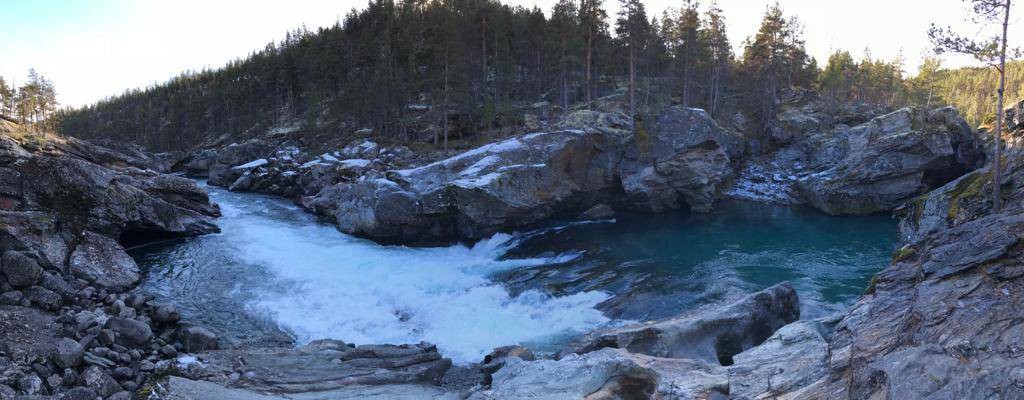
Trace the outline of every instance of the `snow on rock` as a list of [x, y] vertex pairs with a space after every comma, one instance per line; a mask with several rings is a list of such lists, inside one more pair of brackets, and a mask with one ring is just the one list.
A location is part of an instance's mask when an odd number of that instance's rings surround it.
[[266, 159], [259, 159], [240, 165], [231, 168], [235, 170], [250, 169], [260, 167], [269, 164], [269, 161]]

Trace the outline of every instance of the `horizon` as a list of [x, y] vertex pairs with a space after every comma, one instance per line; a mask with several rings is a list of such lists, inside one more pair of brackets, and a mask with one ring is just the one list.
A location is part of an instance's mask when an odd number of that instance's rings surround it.
[[[351, 10], [364, 8], [365, 0], [303, 0], [301, 5], [286, 8], [274, 7], [275, 3], [269, 0], [204, 2], [185, 0], [170, 4], [151, 1], [105, 0], [93, 1], [40, 1], [14, 0], [0, 4], [0, 15], [13, 16], [13, 22], [0, 26], [0, 36], [24, 39], [0, 42], [0, 77], [15, 85], [24, 80], [30, 67], [54, 83], [62, 107], [81, 107], [137, 89], [159, 85], [188, 72], [219, 68], [262, 49], [270, 42], [278, 43], [288, 32], [304, 26], [311, 31], [336, 24]], [[797, 17], [804, 27], [804, 38], [808, 52], [823, 66], [834, 51], [847, 50], [859, 61], [868, 51], [873, 59], [894, 60], [901, 52], [905, 60], [904, 75], [913, 76], [924, 57], [932, 54], [926, 32], [930, 23], [949, 25], [964, 33], [981, 32], [986, 26], [971, 30], [963, 19], [966, 4], [959, 0], [887, 2], [876, 0], [836, 3], [811, 0], [778, 0], [785, 14]], [[744, 40], [756, 33], [765, 10], [775, 0], [718, 0], [725, 16], [730, 40], [739, 57]], [[509, 0], [502, 3], [530, 8], [537, 6], [548, 15], [556, 0]], [[668, 6], [676, 8], [679, 2], [653, 0], [644, 2], [650, 17], [659, 17]], [[980, 65], [965, 56], [942, 56], [946, 68]], [[605, 0], [612, 30], [618, 6], [617, 0]], [[886, 29], [862, 30], [869, 17], [875, 17], [873, 25]], [[1011, 27], [1011, 40], [1024, 29], [1018, 24]], [[710, 2], [701, 2], [700, 9], [705, 11]], [[186, 19], [190, 29], [180, 29]], [[1019, 17], [1011, 16], [1011, 22], [1019, 22]], [[923, 8], [931, 11], [927, 13], [915, 12]]]

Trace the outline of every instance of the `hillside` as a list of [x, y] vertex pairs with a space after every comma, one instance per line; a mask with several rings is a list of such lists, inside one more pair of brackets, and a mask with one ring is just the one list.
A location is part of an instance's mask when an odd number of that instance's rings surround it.
[[758, 116], [774, 112], [760, 93], [775, 93], [787, 86], [811, 87], [818, 68], [805, 52], [797, 30], [798, 23], [776, 7], [767, 11], [762, 29], [751, 39], [741, 63], [732, 54], [719, 9], [700, 13], [695, 4], [658, 19], [649, 19], [642, 7], [613, 21], [598, 2], [560, 2], [547, 17], [541, 10], [510, 6], [491, 0], [464, 2], [395, 2], [378, 0], [332, 27], [311, 31], [300, 29], [244, 59], [234, 61], [220, 69], [186, 73], [163, 84], [130, 92], [60, 115], [63, 133], [86, 138], [118, 138], [162, 150], [217, 144], [217, 140], [237, 141], [270, 130], [351, 138], [357, 131], [390, 142], [420, 141], [441, 144], [448, 138], [461, 138], [494, 129], [533, 129], [549, 116], [611, 94], [623, 95], [634, 113], [653, 114], [671, 104], [704, 108], [716, 115], [741, 106]]

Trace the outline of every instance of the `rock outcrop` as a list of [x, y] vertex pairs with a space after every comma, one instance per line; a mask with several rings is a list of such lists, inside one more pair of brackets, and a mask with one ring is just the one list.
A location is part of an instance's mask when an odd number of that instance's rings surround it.
[[[486, 145], [446, 159], [415, 168], [388, 171], [385, 175], [364, 175], [353, 181], [327, 187], [314, 196], [303, 199], [302, 204], [318, 213], [333, 218], [342, 230], [349, 233], [380, 238], [480, 238], [501, 230], [527, 226], [559, 214], [583, 211], [599, 203], [608, 202], [622, 208], [656, 211], [683, 208], [707, 212], [732, 174], [733, 166], [730, 157], [741, 152], [741, 141], [720, 127], [702, 110], [674, 107], [664, 112], [650, 128], [639, 127], [636, 135], [624, 134], [617, 122], [608, 128], [595, 127], [529, 134]], [[619, 121], [589, 112], [585, 115], [573, 114], [557, 126], [575, 128], [573, 121]]]
[[[817, 123], [790, 129], [807, 129], [786, 137], [785, 145], [763, 158], [749, 163], [730, 194], [738, 198], [785, 203], [805, 203], [831, 214], [850, 214], [859, 215], [890, 211], [919, 195], [936, 188], [980, 166], [984, 159], [977, 136], [955, 109], [947, 107], [927, 111], [903, 109], [874, 118], [867, 122], [851, 127], [842, 124], [826, 128]], [[800, 119], [789, 114], [790, 119]]]
[[162, 174], [174, 161], [174, 155], [151, 156], [132, 146], [107, 143], [96, 144], [79, 140], [25, 132], [13, 124], [0, 125], [0, 322], [0, 397], [37, 396], [32, 398], [128, 399], [154, 373], [153, 365], [165, 356], [158, 349], [175, 343], [177, 326], [154, 324], [150, 318], [157, 308], [144, 296], [124, 293], [136, 285], [141, 271], [123, 247], [161, 239], [216, 232], [212, 219], [220, 214], [205, 192], [189, 179]]

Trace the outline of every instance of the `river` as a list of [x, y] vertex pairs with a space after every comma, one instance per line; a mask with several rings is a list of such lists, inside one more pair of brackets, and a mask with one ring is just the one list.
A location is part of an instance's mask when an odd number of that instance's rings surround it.
[[287, 201], [257, 194], [235, 193], [210, 186], [211, 199], [220, 205], [224, 216], [218, 220], [222, 233], [135, 248], [130, 251], [146, 273], [138, 290], [178, 306], [185, 318], [213, 329], [227, 346], [285, 345], [329, 337], [359, 344], [432, 342], [458, 363], [478, 361], [496, 346], [520, 343], [542, 350], [553, 350], [574, 335], [597, 327], [675, 315], [704, 306], [711, 307], [785, 280], [797, 287], [804, 318], [827, 315], [851, 304], [863, 291], [872, 275], [887, 264], [896, 241], [896, 224], [889, 216], [831, 217], [807, 208], [724, 201], [712, 214], [621, 214], [611, 221], [555, 222], [534, 231], [496, 235], [471, 246], [425, 247], [385, 246], [341, 233]]

